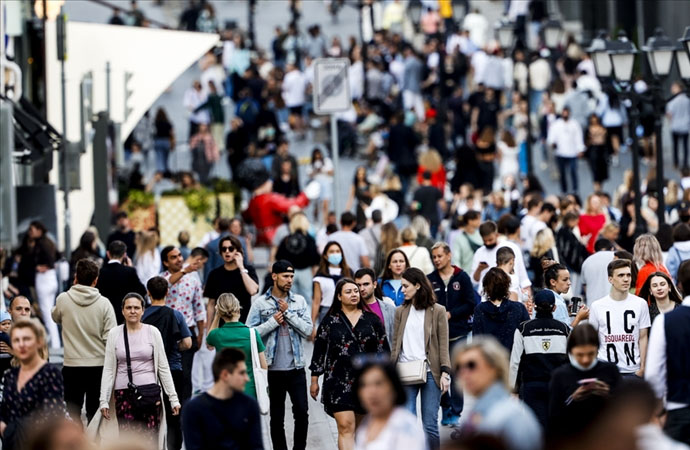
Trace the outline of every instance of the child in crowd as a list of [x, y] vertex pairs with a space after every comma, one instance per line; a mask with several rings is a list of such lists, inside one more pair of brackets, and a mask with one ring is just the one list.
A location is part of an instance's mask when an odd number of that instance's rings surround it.
[[[0, 314], [0, 341], [4, 342], [10, 347], [10, 338], [9, 334], [12, 324], [11, 315], [6, 311], [2, 311]], [[8, 353], [0, 352], [0, 376], [10, 367], [10, 363], [12, 358], [12, 354]]]

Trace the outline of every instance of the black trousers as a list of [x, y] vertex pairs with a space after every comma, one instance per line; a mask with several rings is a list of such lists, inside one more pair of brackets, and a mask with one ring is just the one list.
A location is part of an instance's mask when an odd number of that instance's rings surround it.
[[191, 399], [192, 391], [192, 369], [194, 354], [198, 351], [197, 336], [197, 331], [195, 326], [194, 328], [190, 328], [192, 341], [192, 347], [185, 351], [181, 352], [182, 364], [182, 384], [179, 389], [176, 385], [177, 392], [180, 403], [184, 406], [187, 400]]
[[270, 432], [274, 450], [288, 450], [284, 427], [285, 405], [286, 393], [290, 396], [294, 421], [294, 441], [293, 450], [302, 450], [306, 448], [308, 425], [308, 409], [306, 375], [304, 368], [286, 371], [268, 371], [268, 376], [270, 407]]
[[[181, 415], [173, 416], [169, 398], [165, 392], [163, 391], [166, 416], [167, 434], [167, 446], [168, 450], [181, 450], [183, 436], [181, 426]], [[184, 379], [183, 371], [179, 370], [171, 370], [171, 373], [176, 392], [179, 394], [183, 388]]]
[[665, 431], [667, 435], [673, 439], [684, 443], [690, 446], [690, 407], [677, 409], [668, 411], [667, 420], [665, 426]]
[[64, 389], [64, 396], [68, 411], [70, 415], [75, 421], [80, 422], [82, 406], [86, 403], [87, 424], [93, 417], [98, 410], [101, 384], [101, 379], [103, 368], [102, 366], [83, 367], [71, 367], [63, 366], [62, 370]]

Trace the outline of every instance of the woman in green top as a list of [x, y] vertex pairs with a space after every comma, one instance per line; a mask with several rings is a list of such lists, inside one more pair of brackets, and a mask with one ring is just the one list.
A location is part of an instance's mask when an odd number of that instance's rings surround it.
[[[214, 348], [219, 351], [227, 347], [231, 347], [239, 349], [243, 351], [246, 357], [247, 372], [249, 377], [249, 382], [246, 383], [244, 393], [256, 399], [256, 394], [251, 353], [251, 349], [250, 332], [254, 332], [256, 337], [257, 349], [259, 353], [259, 359], [262, 368], [266, 369], [267, 365], [264, 353], [265, 347], [258, 332], [254, 329], [251, 329], [239, 321], [241, 307], [237, 298], [232, 293], [225, 293], [220, 295], [216, 301], [216, 313], [206, 340], [208, 348]], [[219, 327], [220, 318], [224, 321], [224, 325]]]

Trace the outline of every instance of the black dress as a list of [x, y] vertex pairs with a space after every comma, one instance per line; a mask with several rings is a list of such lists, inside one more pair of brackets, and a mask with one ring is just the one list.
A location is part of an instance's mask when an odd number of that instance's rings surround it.
[[17, 387], [19, 368], [12, 368], [5, 373], [3, 379], [4, 390], [2, 403], [0, 405], [0, 421], [5, 422], [7, 427], [3, 436], [3, 450], [10, 450], [22, 447], [30, 429], [32, 423], [44, 423], [52, 418], [65, 417], [65, 409], [63, 379], [61, 372], [58, 368], [50, 364], [46, 363], [31, 377], [20, 392]]
[[372, 312], [365, 311], [353, 328], [344, 313], [340, 312], [336, 315], [328, 314], [319, 326], [314, 344], [314, 349], [310, 369], [312, 376], [324, 375], [321, 400], [327, 413], [332, 417], [336, 412], [347, 411], [355, 411], [358, 415], [366, 412], [355, 407], [354, 394], [352, 387], [354, 380], [354, 370], [350, 359], [355, 355], [366, 354], [390, 353], [390, 347], [386, 337], [384, 326], [378, 316]]

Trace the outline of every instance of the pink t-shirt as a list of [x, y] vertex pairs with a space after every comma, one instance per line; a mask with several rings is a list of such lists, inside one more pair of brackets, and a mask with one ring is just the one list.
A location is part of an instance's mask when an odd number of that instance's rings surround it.
[[385, 327], [385, 321], [379, 304], [378, 301], [374, 301], [374, 302], [368, 305], [372, 312], [374, 313], [380, 318], [381, 322]]
[[[128, 338], [133, 379], [133, 383], [137, 386], [156, 383], [154, 360], [154, 353], [153, 338], [150, 325], [143, 324], [141, 329], [135, 333], [128, 332]], [[119, 338], [116, 345], [117, 369], [115, 383], [115, 390], [127, 388], [128, 382], [127, 364], [124, 340], [124, 333], [122, 333]]]

